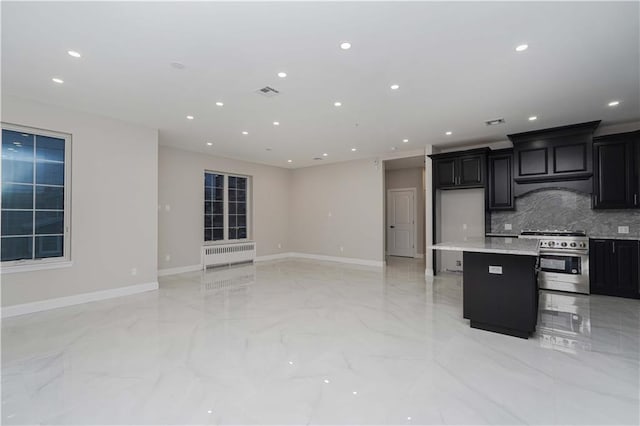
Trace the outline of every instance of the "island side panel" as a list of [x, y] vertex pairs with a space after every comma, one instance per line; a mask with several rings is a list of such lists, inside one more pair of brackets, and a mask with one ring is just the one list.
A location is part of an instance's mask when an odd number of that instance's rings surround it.
[[535, 256], [466, 252], [463, 255], [464, 266], [463, 279], [463, 311], [464, 317], [470, 320], [472, 327], [525, 338], [534, 333], [537, 321], [538, 295], [535, 270], [536, 260]]

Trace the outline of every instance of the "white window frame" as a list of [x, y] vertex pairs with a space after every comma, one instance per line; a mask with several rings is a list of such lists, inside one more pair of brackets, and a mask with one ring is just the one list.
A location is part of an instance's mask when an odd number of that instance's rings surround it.
[[[253, 214], [252, 203], [252, 176], [211, 170], [205, 169], [203, 173], [222, 175], [224, 183], [223, 194], [223, 239], [214, 241], [204, 241], [204, 226], [202, 221], [201, 235], [203, 240], [203, 245], [211, 245], [252, 241], [252, 218]], [[229, 212], [228, 177], [238, 177], [247, 179], [246, 192], [246, 221], [247, 237], [242, 239], [229, 239]], [[202, 213], [204, 217], [204, 205], [205, 201], [203, 191], [201, 191], [202, 197], [202, 204], [203, 208]]]
[[[65, 166], [64, 187], [64, 225], [63, 248], [63, 256], [54, 258], [34, 259], [26, 259], [0, 262], [2, 274], [10, 273], [63, 268], [72, 266], [71, 249], [71, 182], [72, 138], [72, 134], [9, 123], [1, 122], [1, 129], [32, 134], [38, 136], [45, 136], [64, 139], [65, 143], [65, 158], [64, 162]], [[35, 196], [35, 180], [34, 182], [34, 198]], [[35, 156], [34, 158], [34, 169], [35, 167]], [[35, 251], [35, 244], [32, 249]], [[33, 231], [35, 233], [35, 224]]]

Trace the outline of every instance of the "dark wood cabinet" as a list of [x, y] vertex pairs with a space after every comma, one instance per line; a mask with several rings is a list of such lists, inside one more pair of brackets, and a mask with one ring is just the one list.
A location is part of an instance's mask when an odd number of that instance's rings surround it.
[[598, 294], [640, 299], [640, 242], [632, 240], [592, 239], [590, 243], [589, 267], [590, 279], [590, 290], [592, 294]]
[[484, 187], [486, 178], [486, 153], [490, 150], [484, 149], [479, 149], [430, 155], [430, 158], [434, 161], [433, 170], [434, 185], [436, 189], [455, 189]]
[[594, 155], [594, 186], [593, 209], [604, 209], [640, 208], [640, 161], [639, 157], [640, 147], [640, 131], [627, 133], [603, 136], [594, 139], [593, 151]]
[[600, 121], [590, 122], [516, 134], [507, 135], [514, 145], [514, 171], [515, 193], [517, 195], [533, 190], [557, 186], [557, 182], [566, 182], [561, 186], [590, 193], [592, 188], [593, 165], [592, 152], [593, 133]]
[[515, 209], [514, 195], [513, 190], [513, 149], [492, 150], [488, 157], [488, 165], [487, 200], [487, 205], [489, 210], [511, 210]]

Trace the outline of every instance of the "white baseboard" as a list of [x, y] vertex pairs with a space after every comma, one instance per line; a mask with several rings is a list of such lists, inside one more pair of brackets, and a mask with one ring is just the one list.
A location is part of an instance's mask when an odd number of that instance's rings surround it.
[[291, 253], [291, 257], [325, 261], [329, 261], [350, 264], [379, 267], [384, 267], [385, 265], [384, 261], [378, 261], [365, 259], [353, 258], [331, 256], [311, 254], [294, 252], [295, 253]]
[[196, 265], [191, 265], [182, 267], [178, 267], [163, 269], [158, 270], [158, 277], [177, 274], [196, 271], [202, 270], [202, 264], [198, 264]]
[[1, 316], [4, 318], [70, 306], [90, 302], [114, 298], [131, 295], [148, 291], [157, 290], [159, 287], [158, 282], [152, 282], [94, 292], [78, 294], [76, 295], [39, 301], [28, 303], [3, 307]]
[[293, 257], [293, 253], [289, 252], [283, 252], [285, 253], [280, 253], [271, 255], [257, 256], [255, 260], [257, 262], [276, 260], [284, 259]]

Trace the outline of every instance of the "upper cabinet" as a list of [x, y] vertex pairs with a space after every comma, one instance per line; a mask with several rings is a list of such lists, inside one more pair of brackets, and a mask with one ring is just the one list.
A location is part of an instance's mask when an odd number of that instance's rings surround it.
[[592, 149], [593, 133], [600, 121], [591, 122], [509, 135], [508, 136], [514, 145], [514, 180], [516, 184], [516, 195], [540, 188], [558, 186], [558, 182], [563, 182], [560, 186], [591, 193], [591, 180], [593, 173]]
[[640, 131], [610, 135], [594, 138], [593, 150], [594, 154], [594, 186], [593, 209], [600, 209], [640, 208]]
[[484, 187], [486, 179], [486, 155], [489, 149], [478, 149], [438, 154], [433, 154], [429, 156], [433, 161], [433, 178], [434, 186], [438, 189], [455, 189]]
[[502, 149], [491, 151], [488, 156], [488, 165], [487, 204], [489, 210], [511, 210], [515, 209], [514, 195], [513, 190], [513, 149]]

